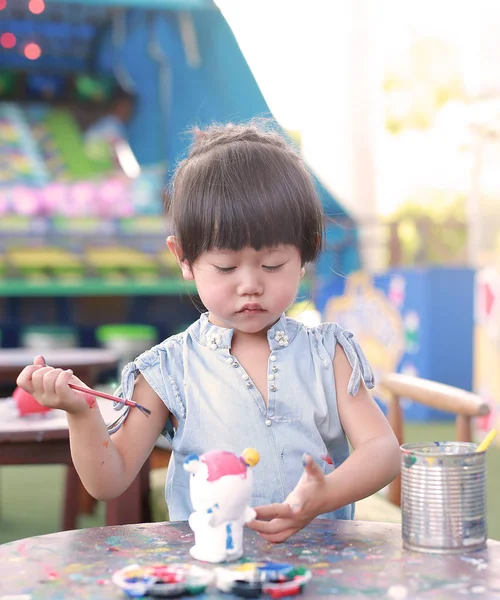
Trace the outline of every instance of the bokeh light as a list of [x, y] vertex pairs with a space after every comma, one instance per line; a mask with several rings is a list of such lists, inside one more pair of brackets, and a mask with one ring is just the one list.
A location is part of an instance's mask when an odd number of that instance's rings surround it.
[[27, 59], [32, 60], [37, 60], [41, 55], [41, 49], [39, 45], [35, 43], [29, 43], [25, 46], [24, 50], [24, 54]]
[[4, 33], [0, 36], [0, 44], [3, 48], [8, 49], [9, 49], [13, 48], [16, 44], [16, 38], [14, 34], [8, 32]]
[[0, 10], [2, 10], [6, 8], [7, 4], [7, 0], [0, 0]]
[[45, 9], [45, 5], [44, 0], [30, 0], [29, 5], [29, 10], [34, 14], [42, 14]]

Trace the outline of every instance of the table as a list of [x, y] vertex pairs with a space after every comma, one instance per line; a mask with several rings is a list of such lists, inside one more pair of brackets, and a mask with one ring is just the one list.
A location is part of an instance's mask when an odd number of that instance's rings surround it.
[[[62, 523], [62, 530], [76, 529], [79, 510], [82, 506], [81, 495], [82, 485], [72, 462], [69, 444], [69, 433], [66, 416], [63, 411], [53, 411], [44, 415], [35, 415], [31, 417], [13, 418], [15, 404], [13, 400], [5, 400], [0, 403], [0, 466], [36, 464], [62, 464], [68, 467]], [[146, 461], [138, 476], [125, 493], [117, 499], [106, 502], [106, 524], [111, 525], [130, 523], [137, 523], [150, 518], [149, 503], [149, 461]], [[98, 399], [98, 405], [107, 424], [113, 421], [122, 413], [114, 410], [111, 402]]]
[[[118, 357], [115, 352], [107, 349], [91, 348], [70, 348], [58, 350], [44, 350], [43, 355], [47, 363], [52, 366], [65, 369], [71, 368], [78, 377], [92, 388], [97, 382], [97, 377], [102, 371], [116, 367], [118, 363]], [[27, 365], [32, 363], [35, 355], [40, 353], [31, 349], [21, 348], [13, 348], [11, 349], [0, 349], [0, 384], [14, 384], [21, 370]]]
[[[79, 508], [89, 506], [85, 499], [88, 497], [73, 466], [69, 446], [69, 434], [65, 415], [61, 418], [19, 419], [14, 423], [0, 419], [0, 466], [30, 464], [61, 464], [67, 466], [66, 489], [62, 523], [62, 529], [66, 530], [75, 529]], [[113, 351], [105, 349], [82, 348], [59, 350], [47, 350], [42, 353], [48, 364], [62, 368], [72, 368], [75, 374], [91, 387], [96, 385], [99, 373], [107, 369], [116, 367], [119, 358]], [[147, 460], [139, 474], [126, 492], [118, 498], [107, 502], [105, 522], [109, 525], [140, 522], [149, 519], [149, 463]], [[22, 348], [18, 349], [0, 349], [0, 383], [14, 382], [24, 366], [31, 364], [35, 354], [33, 350]], [[104, 401], [99, 403], [108, 423], [114, 420], [120, 414], [113, 410], [111, 402]]]
[[[283, 544], [269, 544], [252, 531], [246, 529], [244, 543], [245, 559], [291, 562], [311, 569], [314, 578], [306, 585], [302, 596], [305, 600], [333, 598], [406, 600], [412, 598], [450, 600], [462, 597], [482, 600], [500, 598], [500, 543], [489, 541], [487, 550], [470, 554], [441, 556], [402, 551], [401, 527], [395, 524], [337, 521], [318, 519]], [[36, 600], [48, 598], [82, 599], [89, 598], [107, 599], [125, 597], [110, 581], [113, 572], [129, 564], [193, 561], [188, 553], [194, 538], [186, 522], [173, 522], [88, 529], [29, 538], [0, 546], [0, 594], [26, 594]], [[210, 587], [202, 598], [231, 598]]]

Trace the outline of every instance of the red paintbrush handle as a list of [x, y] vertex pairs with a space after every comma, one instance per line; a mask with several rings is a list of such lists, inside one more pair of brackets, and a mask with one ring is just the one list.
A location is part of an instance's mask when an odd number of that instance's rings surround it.
[[124, 399], [98, 391], [88, 388], [77, 385], [76, 384], [68, 383], [69, 387], [75, 390], [85, 393], [100, 397], [111, 401], [130, 406], [135, 407], [137, 404], [133, 401]]

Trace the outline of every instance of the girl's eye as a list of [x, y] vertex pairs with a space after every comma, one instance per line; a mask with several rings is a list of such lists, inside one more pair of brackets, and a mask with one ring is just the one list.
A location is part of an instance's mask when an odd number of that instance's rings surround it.
[[281, 268], [284, 264], [285, 263], [278, 265], [274, 266], [262, 265], [264, 270], [271, 272], [276, 271]]
[[234, 271], [235, 267], [222, 267], [216, 266], [214, 265], [215, 268], [217, 272], [225, 274], [230, 273], [230, 272]]

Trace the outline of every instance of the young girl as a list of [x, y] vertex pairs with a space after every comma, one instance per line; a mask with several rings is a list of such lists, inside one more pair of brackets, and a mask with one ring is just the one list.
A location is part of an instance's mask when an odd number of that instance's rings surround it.
[[[166, 495], [171, 520], [187, 520], [191, 512], [188, 473], [182, 468], [187, 455], [217, 449], [240, 453], [246, 447], [255, 447], [262, 458], [254, 471], [253, 503], [258, 516], [249, 526], [270, 541], [281, 542], [319, 516], [352, 520], [354, 502], [372, 494], [390, 482], [399, 472], [399, 448], [390, 426], [368, 392], [373, 385], [372, 371], [353, 335], [332, 322], [309, 328], [283, 315], [295, 300], [305, 264], [315, 259], [321, 249], [325, 216], [304, 163], [279, 134], [254, 125], [225, 125], [199, 131], [188, 156], [178, 167], [168, 199], [168, 210], [175, 234], [166, 240], [186, 280], [194, 280], [207, 312], [182, 333], [171, 337], [141, 355], [123, 371], [119, 396], [133, 399], [151, 410], [149, 419], [137, 410], [131, 410], [126, 419], [109, 433], [98, 409], [91, 409], [84, 395], [69, 388], [67, 382], [79, 382], [72, 372], [46, 366], [41, 356], [19, 374], [18, 383], [43, 405], [67, 410], [72, 458], [83, 484], [92, 496], [104, 500], [119, 496], [132, 482], [162, 433], [171, 440], [173, 451], [167, 474]], [[348, 441], [354, 450], [349, 457]]]

